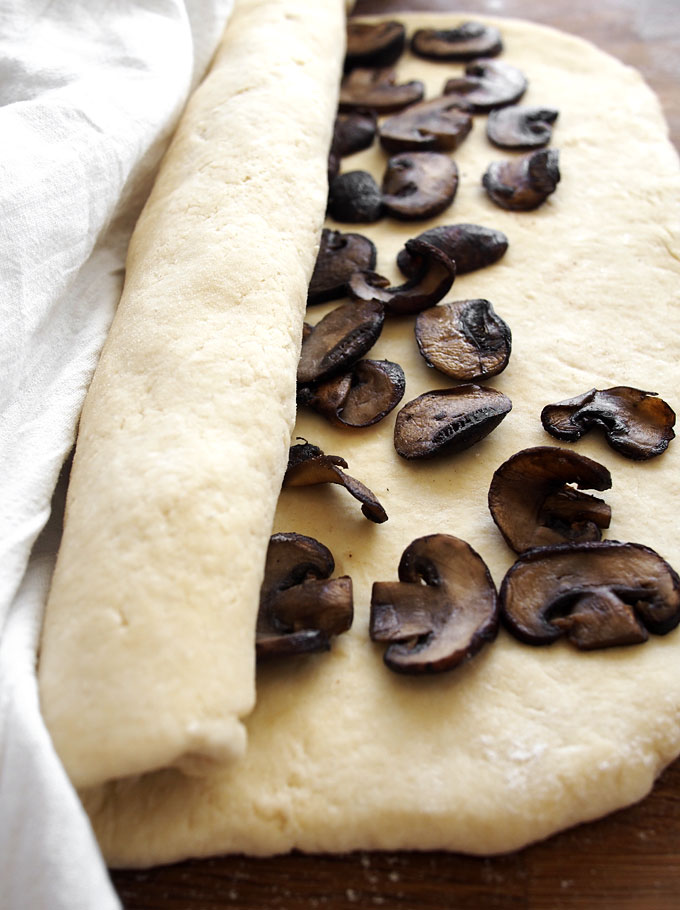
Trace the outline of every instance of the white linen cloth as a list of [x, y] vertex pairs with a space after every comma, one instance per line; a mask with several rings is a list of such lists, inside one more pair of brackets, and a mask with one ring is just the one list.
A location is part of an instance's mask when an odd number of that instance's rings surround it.
[[35, 667], [42, 612], [53, 565], [57, 528], [36, 542], [50, 515], [50, 503], [61, 467], [73, 444], [81, 405], [122, 288], [124, 257], [131, 229], [149, 190], [153, 174], [188, 95], [205, 71], [234, 2], [229, 0], [0, 0], [0, 907], [7, 910], [108, 910], [119, 906], [86, 817], [54, 751], [39, 712]]

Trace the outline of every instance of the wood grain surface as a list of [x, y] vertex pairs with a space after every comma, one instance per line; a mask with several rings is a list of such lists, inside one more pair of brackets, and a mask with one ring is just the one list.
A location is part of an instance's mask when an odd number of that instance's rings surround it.
[[[367, 908], [427, 910], [495, 908], [537, 910], [673, 910], [680, 907], [680, 762], [674, 763], [657, 782], [653, 793], [639, 804], [593, 823], [575, 828], [512, 855], [482, 859], [441, 853], [360, 853], [343, 856], [316, 856], [294, 855], [264, 859], [230, 856], [140, 871], [116, 871], [112, 878], [126, 910], [313, 910], [363, 910]], [[641, 70], [662, 101], [677, 149], [680, 141], [680, 0], [471, 0], [461, 5], [449, 0], [357, 0], [356, 14], [390, 14], [408, 10], [455, 11], [530, 19], [580, 35]]]

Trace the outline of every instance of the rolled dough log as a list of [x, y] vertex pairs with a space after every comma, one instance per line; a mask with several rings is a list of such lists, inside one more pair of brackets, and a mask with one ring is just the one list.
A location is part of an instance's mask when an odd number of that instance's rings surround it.
[[[561, 149], [562, 183], [544, 206], [533, 213], [506, 213], [488, 200], [479, 181], [489, 161], [510, 156], [486, 143], [483, 116], [455, 155], [462, 181], [453, 206], [436, 219], [440, 223], [475, 222], [505, 230], [511, 246], [498, 265], [458, 277], [447, 299], [487, 297], [513, 330], [513, 351], [508, 369], [489, 383], [509, 395], [515, 408], [494, 433], [457, 457], [419, 464], [402, 461], [391, 446], [395, 413], [376, 426], [356, 432], [332, 428], [317, 414], [300, 414], [295, 433], [348, 460], [350, 472], [373, 488], [391, 516], [380, 527], [363, 520], [355, 502], [336, 488], [285, 489], [279, 503], [275, 528], [314, 535], [333, 550], [339, 574], [351, 574], [356, 591], [353, 630], [337, 639], [331, 652], [259, 669], [257, 706], [246, 722], [250, 744], [243, 760], [198, 779], [168, 771], [83, 794], [105, 855], [115, 865], [143, 865], [226, 851], [267, 854], [291, 850], [443, 849], [481, 853], [505, 851], [638, 800], [680, 749], [680, 630], [638, 646], [584, 654], [563, 643], [537, 649], [517, 643], [505, 632], [469, 663], [445, 675], [426, 679], [398, 677], [382, 666], [382, 647], [369, 642], [367, 629], [371, 582], [396, 578], [399, 556], [415, 536], [443, 531], [466, 539], [486, 560], [497, 583], [514, 559], [489, 516], [485, 501], [492, 473], [508, 456], [527, 446], [556, 443], [540, 427], [542, 406], [588, 390], [626, 383], [657, 391], [678, 410], [679, 261], [677, 220], [680, 173], [657, 102], [638, 74], [580, 39], [523, 21], [498, 21], [507, 46], [502, 59], [521, 67], [530, 80], [525, 102], [560, 108], [552, 146]], [[596, 438], [586, 437], [575, 449], [606, 464], [613, 474], [611, 539], [631, 540], [654, 547], [679, 570], [680, 441], [649, 463], [628, 462]], [[410, 319], [391, 319], [370, 356], [400, 361], [407, 376], [406, 399], [452, 382], [426, 367], [416, 348]], [[378, 244], [378, 271], [397, 281], [395, 258], [405, 239], [433, 225], [387, 221], [361, 229]], [[399, 67], [402, 78], [424, 78], [432, 97], [461, 66], [432, 64], [406, 56]], [[376, 147], [343, 163], [346, 170], [367, 167], [381, 175], [386, 158]], [[410, 31], [423, 24], [443, 27], [455, 17], [400, 16]], [[309, 319], [317, 320], [336, 303], [310, 309]]]
[[326, 166], [343, 55], [344, 11], [342, 0], [311, 4], [298, 0], [239, 0], [209, 75], [190, 101], [130, 244], [124, 293], [83, 411], [70, 488], [63, 540], [47, 608], [40, 662], [42, 710], [58, 751], [75, 785], [84, 786], [173, 764], [192, 773], [242, 754], [246, 742], [241, 719], [254, 705], [254, 631], [263, 566], [294, 419], [295, 375], [308, 285], [323, 221], [327, 193]]

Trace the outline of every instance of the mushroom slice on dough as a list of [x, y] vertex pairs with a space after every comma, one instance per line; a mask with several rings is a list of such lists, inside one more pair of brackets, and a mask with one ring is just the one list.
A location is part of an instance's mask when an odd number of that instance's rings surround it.
[[500, 593], [502, 615], [506, 626], [520, 640], [530, 644], [547, 644], [564, 635], [579, 648], [586, 650], [644, 642], [650, 633], [665, 635], [680, 623], [680, 578], [660, 555], [646, 546], [615, 541], [601, 541], [537, 548], [522, 555], [505, 576]]
[[602, 390], [593, 389], [580, 396], [547, 406], [542, 411], [541, 418], [544, 428], [555, 437], [567, 441], [575, 441], [596, 426], [604, 431], [608, 443], [615, 451], [633, 460], [646, 460], [664, 452], [675, 435], [673, 428], [677, 416], [668, 404], [655, 393], [624, 386]]
[[455, 278], [456, 271], [454, 262], [444, 253], [436, 247], [420, 240], [411, 240], [406, 242], [406, 250], [417, 265], [411, 278], [401, 286], [389, 287], [389, 280], [371, 271], [356, 271], [348, 283], [349, 296], [358, 301], [377, 301], [383, 304], [386, 313], [394, 315], [403, 315], [417, 313], [436, 304], [448, 293]]
[[317, 540], [295, 533], [279, 533], [272, 536], [268, 547], [256, 629], [256, 653], [258, 660], [329, 649], [331, 637], [342, 633], [351, 627], [353, 617], [352, 581], [349, 577], [330, 578], [335, 566], [331, 551]]
[[375, 582], [372, 589], [370, 627], [371, 640], [390, 643], [384, 655], [384, 661], [389, 668], [400, 673], [434, 673], [451, 669], [476, 654], [484, 644], [495, 637], [498, 625], [498, 610], [496, 589], [485, 562], [466, 542], [447, 534], [435, 534], [415, 539], [401, 556], [398, 582]]
[[531, 548], [569, 541], [577, 542], [599, 540], [601, 536], [601, 529], [610, 527], [611, 509], [604, 501], [583, 492], [582, 489], [606, 490], [611, 487], [611, 475], [607, 468], [595, 461], [563, 448], [547, 446], [540, 446], [522, 450], [503, 463], [494, 473], [488, 495], [489, 508], [494, 521], [510, 547], [519, 553]]
[[450, 29], [423, 28], [416, 31], [411, 41], [411, 50], [416, 56], [439, 61], [466, 61], [481, 57], [497, 56], [503, 49], [501, 33], [496, 27], [473, 21], [468, 21]]
[[319, 447], [306, 443], [291, 447], [288, 467], [283, 482], [283, 487], [307, 486], [328, 483], [344, 486], [350, 494], [362, 504], [361, 509], [366, 518], [376, 523], [382, 523], [388, 520], [387, 514], [373, 492], [360, 481], [343, 472], [348, 466], [347, 462], [339, 456], [326, 455]]

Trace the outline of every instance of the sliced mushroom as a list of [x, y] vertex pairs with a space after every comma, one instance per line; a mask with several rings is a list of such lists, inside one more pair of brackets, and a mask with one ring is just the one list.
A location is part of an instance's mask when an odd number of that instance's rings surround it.
[[372, 270], [376, 263], [376, 247], [370, 239], [358, 233], [343, 233], [325, 228], [322, 232], [319, 251], [309, 287], [307, 303], [313, 305], [346, 296], [348, 280], [355, 271], [363, 269]]
[[418, 314], [415, 326], [416, 340], [421, 353], [429, 365], [456, 379], [471, 381], [490, 377], [503, 371], [508, 363], [511, 351], [511, 333], [509, 327], [495, 312], [491, 303], [483, 298], [448, 303], [426, 309]]
[[356, 300], [376, 300], [381, 302], [388, 314], [397, 315], [413, 314], [432, 306], [444, 297], [449, 290], [455, 278], [455, 266], [448, 256], [435, 247], [422, 241], [411, 240], [406, 243], [407, 251], [415, 260], [419, 260], [419, 267], [411, 279], [399, 286], [390, 287], [388, 279], [370, 271], [358, 271], [353, 274], [348, 283], [349, 296]]
[[512, 104], [519, 100], [526, 90], [528, 84], [525, 76], [519, 69], [503, 61], [476, 60], [466, 65], [464, 77], [449, 79], [444, 86], [444, 94], [457, 96], [461, 107], [475, 113], [484, 113], [496, 108]]
[[404, 50], [406, 33], [404, 27], [400, 22], [394, 21], [379, 22], [375, 24], [349, 21], [347, 25], [347, 42], [345, 62], [345, 71], [360, 67], [386, 67], [397, 61]]
[[371, 223], [380, 219], [383, 213], [382, 196], [380, 188], [370, 173], [362, 170], [357, 170], [344, 173], [335, 177], [330, 181], [328, 207], [329, 214], [337, 221], [355, 223]]
[[411, 40], [411, 50], [415, 55], [429, 59], [452, 61], [466, 61], [481, 57], [492, 57], [500, 53], [503, 46], [500, 32], [496, 28], [477, 22], [466, 22], [455, 28], [442, 30], [432, 29], [418, 29]]
[[[302, 439], [303, 441], [294, 445], [289, 448], [289, 456], [287, 470], [312, 458], [324, 455], [322, 448], [310, 443], [302, 437], [297, 437], [297, 439]], [[336, 456], [330, 456], [330, 458], [338, 460], [341, 462], [343, 461]]]
[[675, 435], [673, 428], [676, 416], [670, 406], [654, 392], [649, 392], [626, 386], [620, 386], [602, 390], [593, 389], [580, 396], [547, 406], [542, 410], [541, 417], [544, 428], [556, 438], [567, 441], [575, 441], [594, 427], [599, 427], [604, 431], [608, 444], [619, 453], [633, 460], [644, 460], [662, 454]]
[[405, 220], [422, 219], [435, 216], [446, 209], [453, 201], [458, 185], [458, 170], [456, 164], [448, 155], [437, 152], [409, 152], [391, 156], [382, 182], [383, 204], [388, 213], [397, 218]]
[[337, 177], [340, 171], [341, 160], [339, 155], [331, 148], [329, 152], [327, 164], [327, 179], [329, 187], [334, 179]]
[[[508, 247], [508, 239], [504, 232], [474, 224], [462, 223], [458, 224], [438, 226], [430, 229], [417, 236], [415, 240], [423, 240], [437, 247], [453, 260], [456, 266], [456, 274], [460, 275], [495, 263], [503, 256]], [[406, 276], [412, 276], [416, 265], [405, 248], [397, 255], [397, 265]]]
[[384, 306], [378, 301], [372, 300], [345, 304], [333, 310], [317, 323], [303, 340], [297, 375], [298, 382], [304, 385], [324, 379], [346, 370], [373, 346], [380, 334], [385, 319]]
[[339, 157], [345, 157], [370, 147], [374, 140], [377, 129], [377, 124], [375, 114], [369, 111], [354, 111], [347, 113], [339, 113], [335, 121], [333, 138], [330, 151]]
[[509, 630], [522, 641], [537, 645], [550, 643], [564, 634], [580, 649], [603, 648], [646, 641], [648, 632], [664, 636], [680, 622], [680, 580], [674, 570], [656, 552], [642, 545], [615, 541], [602, 541], [574, 544], [563, 544], [532, 550], [522, 555], [505, 576], [500, 593], [502, 616]]
[[611, 488], [611, 476], [607, 468], [593, 460], [564, 449], [548, 446], [540, 446], [519, 451], [496, 470], [489, 489], [488, 502], [492, 517], [509, 546], [518, 554], [530, 548], [570, 541], [578, 542], [600, 540], [601, 529], [610, 527], [611, 509], [604, 501], [579, 491], [584, 489], [605, 490]]
[[335, 567], [331, 551], [315, 539], [294, 533], [279, 533], [271, 537], [267, 553], [264, 579], [261, 589], [256, 634], [256, 654], [258, 659], [262, 659], [330, 649], [330, 637], [350, 629], [353, 619], [352, 579], [347, 576], [330, 579]]
[[374, 110], [379, 113], [390, 113], [422, 100], [424, 93], [424, 84], [415, 80], [397, 85], [395, 71], [391, 69], [378, 69], [356, 68], [342, 80], [339, 99], [339, 107], [341, 111], [352, 110], [357, 108]]
[[384, 523], [388, 517], [384, 509], [371, 490], [361, 482], [343, 472], [348, 466], [347, 462], [339, 456], [326, 455], [317, 447], [307, 443], [291, 447], [288, 467], [284, 476], [283, 487], [295, 487], [331, 483], [344, 486], [353, 497], [362, 503], [361, 511], [366, 518], [376, 523]]
[[511, 105], [490, 112], [487, 123], [487, 137], [495, 145], [502, 148], [517, 149], [528, 149], [539, 148], [548, 144], [552, 136], [552, 126], [559, 115], [556, 109], [534, 106]]
[[405, 110], [385, 120], [379, 128], [380, 144], [389, 152], [429, 150], [451, 151], [457, 148], [468, 135], [472, 127], [472, 119], [470, 115], [459, 108], [457, 99], [451, 96], [442, 97], [412, 105]]
[[490, 198], [500, 207], [515, 211], [529, 211], [538, 207], [554, 192], [560, 179], [559, 163], [559, 154], [556, 149], [536, 151], [517, 159], [495, 162], [490, 165], [482, 178], [482, 182]]
[[427, 392], [405, 405], [397, 416], [394, 433], [394, 442], [397, 453], [407, 459], [421, 459], [443, 454], [454, 454], [474, 445], [494, 430], [513, 407], [509, 398], [497, 390], [472, 384], [466, 384], [457, 387]]
[[402, 673], [434, 673], [451, 669], [475, 655], [485, 643], [493, 640], [497, 634], [499, 613], [496, 588], [483, 559], [465, 542], [448, 534], [433, 534], [413, 541], [403, 554], [399, 566], [399, 582], [375, 582], [372, 590], [370, 624], [370, 636], [373, 641], [390, 643], [384, 654], [384, 662], [391, 670]]
[[313, 387], [306, 387], [298, 392], [298, 403], [312, 408], [336, 425], [346, 427], [366, 427], [377, 423], [393, 410], [403, 397], [405, 389], [405, 377], [402, 368], [392, 361], [360, 360], [348, 372]]

